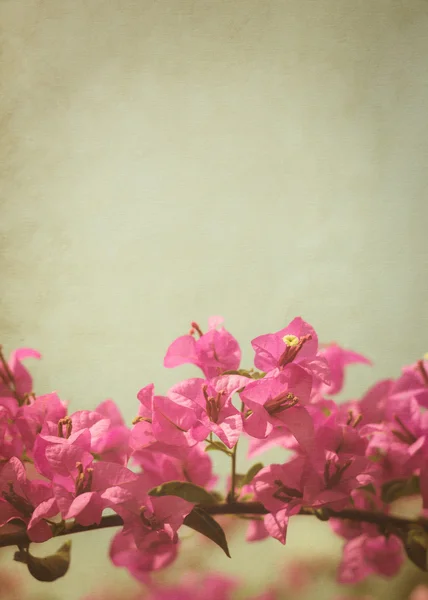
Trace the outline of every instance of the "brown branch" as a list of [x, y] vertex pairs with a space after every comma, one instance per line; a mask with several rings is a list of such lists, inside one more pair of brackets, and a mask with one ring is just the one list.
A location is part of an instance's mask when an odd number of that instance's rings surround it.
[[[383, 531], [406, 530], [410, 527], [415, 526], [421, 527], [428, 532], [428, 520], [422, 519], [408, 519], [379, 512], [373, 512], [349, 508], [337, 512], [325, 507], [324, 512], [326, 519], [328, 517], [373, 524], [379, 526]], [[263, 515], [269, 513], [260, 502], [231, 502], [201, 506], [208, 513], [212, 515]], [[56, 533], [55, 537], [113, 527], [119, 527], [123, 525], [122, 519], [117, 515], [110, 515], [102, 518], [100, 525], [83, 526], [75, 523], [67, 524], [66, 528]], [[8, 533], [1, 535], [2, 527], [0, 527], [0, 547], [17, 546], [25, 546], [31, 542], [25, 530]], [[302, 508], [299, 515], [315, 515], [314, 509]]]
[[[124, 524], [122, 520], [118, 515], [103, 516], [99, 525], [96, 524], [88, 526], [83, 526], [76, 523], [69, 524], [65, 529], [56, 533], [55, 537], [60, 537], [66, 535], [89, 531], [97, 530], [112, 527], [118, 527]], [[26, 530], [24, 530], [8, 533], [1, 535], [2, 527], [0, 527], [0, 548], [9, 546], [18, 545], [24, 546], [29, 544], [31, 541], [28, 536]]]

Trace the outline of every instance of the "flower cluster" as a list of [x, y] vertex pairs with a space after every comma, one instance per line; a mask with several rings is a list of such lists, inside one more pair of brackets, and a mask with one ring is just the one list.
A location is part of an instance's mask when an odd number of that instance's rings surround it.
[[[115, 402], [107, 400], [93, 410], [82, 410], [72, 413], [56, 393], [38, 396], [33, 392], [32, 379], [22, 360], [41, 357], [37, 351], [25, 348], [13, 352], [8, 362], [0, 352], [0, 526], [21, 523], [27, 543], [19, 558], [38, 577], [38, 570], [28, 549], [28, 542], [43, 542], [51, 537], [108, 523], [121, 526], [111, 542], [110, 555], [113, 564], [124, 567], [137, 579], [148, 583], [151, 573], [169, 565], [178, 556], [180, 528], [185, 525], [207, 536], [229, 554], [224, 532], [213, 517], [217, 514], [245, 514], [251, 517], [246, 538], [251, 542], [270, 536], [285, 544], [289, 518], [297, 514], [311, 514], [329, 522], [334, 530], [346, 540], [338, 577], [341, 582], [354, 583], [373, 573], [389, 576], [397, 572], [406, 553], [419, 566], [426, 569], [428, 488], [428, 357], [404, 368], [399, 378], [379, 381], [361, 399], [338, 404], [332, 398], [343, 389], [345, 368], [352, 363], [371, 364], [367, 357], [334, 344], [319, 345], [316, 331], [298, 316], [283, 329], [253, 339], [254, 369], [241, 369], [241, 349], [236, 339], [224, 328], [220, 317], [211, 317], [206, 333], [194, 322], [189, 333], [176, 339], [167, 350], [163, 365], [169, 369], [189, 362], [197, 367], [202, 375], [176, 383], [164, 396], [156, 394], [152, 383], [138, 391], [138, 413], [131, 426], [126, 425]], [[237, 441], [243, 436], [249, 438], [249, 460], [272, 447], [288, 448], [292, 457], [282, 464], [252, 465], [244, 475], [236, 472]], [[408, 521], [390, 515], [391, 503], [400, 497], [422, 494], [423, 507], [419, 520]], [[209, 450], [224, 452], [232, 460], [228, 490], [214, 490], [217, 479], [213, 471]], [[63, 573], [39, 576], [54, 578]], [[103, 515], [108, 509], [115, 517]]]

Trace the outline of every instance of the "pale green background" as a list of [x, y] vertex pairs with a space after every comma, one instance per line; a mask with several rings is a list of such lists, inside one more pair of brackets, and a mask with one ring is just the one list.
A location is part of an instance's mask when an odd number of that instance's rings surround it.
[[[427, 350], [428, 261], [426, 192], [428, 180], [428, 2], [424, 0], [110, 0], [1, 0], [0, 21], [3, 32], [1, 66], [1, 293], [0, 327], [2, 342], [8, 350], [23, 345], [41, 349], [43, 362], [32, 365], [39, 393], [58, 390], [74, 409], [89, 408], [109, 396], [117, 401], [129, 423], [137, 410], [136, 391], [153, 380], [161, 391], [194, 370], [163, 371], [162, 358], [170, 340], [187, 331], [192, 318], [204, 325], [209, 314], [220, 314], [243, 345], [245, 364], [251, 363], [250, 338], [280, 328], [298, 314], [313, 324], [323, 341], [337, 341], [375, 359], [375, 369], [355, 368], [350, 377], [349, 394], [358, 395], [377, 378], [397, 374], [401, 364], [412, 362]], [[214, 552], [214, 565], [243, 574], [261, 585], [264, 575], [295, 554], [336, 552], [341, 544], [322, 523], [295, 521], [285, 549], [275, 541], [251, 547], [232, 541], [233, 562]], [[75, 536], [71, 575], [50, 587], [65, 600], [75, 599], [101, 581], [127, 580], [126, 574], [108, 566], [104, 544], [112, 532]]]

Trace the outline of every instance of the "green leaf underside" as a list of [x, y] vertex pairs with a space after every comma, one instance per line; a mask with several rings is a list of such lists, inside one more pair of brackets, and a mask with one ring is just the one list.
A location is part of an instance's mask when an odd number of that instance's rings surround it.
[[223, 452], [229, 456], [232, 456], [232, 452], [226, 447], [226, 445], [221, 442], [209, 442], [205, 448], [205, 451], [214, 451], [214, 450]]
[[420, 494], [420, 487], [419, 476], [413, 476], [408, 479], [399, 479], [386, 482], [382, 487], [381, 497], [383, 502], [387, 503], [391, 503], [400, 498]]
[[211, 491], [210, 493], [217, 503], [223, 502], [224, 500], [224, 496], [220, 493], [217, 491]]
[[253, 465], [252, 465], [248, 471], [244, 476], [241, 483], [242, 486], [250, 484], [259, 471], [265, 467], [262, 463], [257, 463]]
[[409, 560], [419, 568], [424, 571], [428, 571], [427, 559], [428, 543], [428, 534], [421, 528], [412, 528], [408, 531], [404, 546]]
[[221, 526], [203, 509], [199, 507], [195, 507], [184, 519], [184, 525], [185, 525], [210, 539], [220, 547], [230, 559], [231, 558], [225, 534]]
[[176, 481], [170, 481], [156, 487], [149, 491], [149, 496], [176, 496], [193, 503], [198, 504], [215, 504], [217, 501], [215, 497], [202, 487], [199, 486], [190, 482]]
[[31, 575], [39, 581], [46, 582], [52, 582], [64, 576], [69, 569], [71, 556], [70, 552], [71, 548], [71, 541], [68, 541], [60, 547], [55, 554], [45, 557], [36, 557], [30, 554], [29, 549], [20, 549], [14, 556], [14, 560], [26, 564]]
[[[420, 495], [420, 483], [419, 476], [413, 475], [412, 477], [405, 479], [394, 479], [383, 484], [381, 488], [381, 498], [383, 502], [389, 504], [401, 498]], [[372, 494], [376, 495], [376, 489], [372, 484], [368, 484], [358, 489], [364, 490]]]

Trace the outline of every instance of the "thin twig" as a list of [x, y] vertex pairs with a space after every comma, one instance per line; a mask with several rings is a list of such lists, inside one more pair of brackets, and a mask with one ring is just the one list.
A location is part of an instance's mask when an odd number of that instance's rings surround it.
[[236, 442], [231, 454], [231, 489], [229, 495], [228, 494], [229, 503], [231, 503], [235, 502], [236, 475], [236, 455], [238, 442]]

